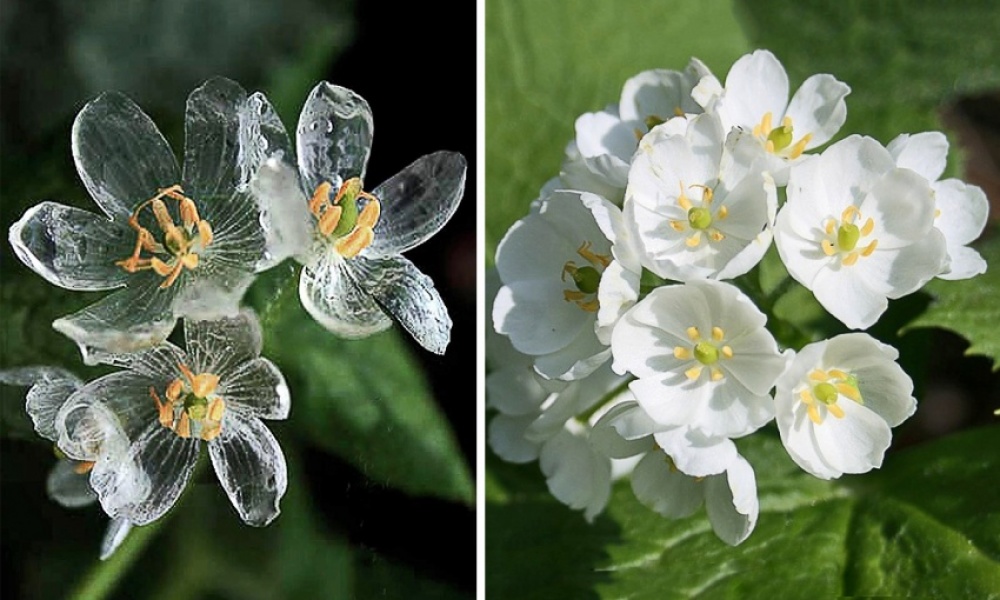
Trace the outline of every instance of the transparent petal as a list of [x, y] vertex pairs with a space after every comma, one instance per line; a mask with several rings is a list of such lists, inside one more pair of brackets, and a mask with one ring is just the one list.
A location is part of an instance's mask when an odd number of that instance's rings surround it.
[[284, 160], [276, 158], [271, 158], [264, 162], [251, 180], [250, 187], [252, 193], [257, 199], [261, 213], [261, 224], [266, 240], [265, 259], [257, 265], [258, 271], [265, 270], [292, 256], [301, 257], [306, 256], [312, 241], [312, 218], [308, 210], [308, 202], [301, 188], [297, 169]]
[[164, 342], [152, 348], [132, 353], [96, 353], [92, 355], [96, 363], [111, 365], [131, 370], [156, 382], [167, 382], [183, 375], [178, 366], [182, 363], [187, 365], [190, 361], [184, 351], [169, 342]]
[[171, 332], [176, 321], [171, 307], [176, 291], [176, 287], [160, 289], [161, 279], [151, 271], [133, 276], [128, 286], [77, 312], [53, 321], [53, 327], [77, 343], [86, 362], [95, 349], [110, 352], [132, 352], [155, 345], [165, 339]]
[[257, 358], [238, 365], [235, 369], [229, 370], [218, 388], [218, 393], [227, 402], [227, 407], [259, 418], [272, 419], [287, 419], [290, 409], [290, 394], [282, 373], [272, 362], [265, 358]]
[[366, 253], [371, 256], [384, 256], [402, 253], [419, 245], [439, 231], [450, 219], [456, 210], [464, 194], [467, 164], [464, 157], [457, 152], [440, 151], [420, 158], [380, 185], [372, 193], [381, 201], [381, 216], [374, 230], [375, 238]]
[[393, 323], [373, 299], [354, 282], [350, 273], [347, 261], [331, 252], [323, 255], [317, 262], [303, 267], [299, 283], [299, 294], [302, 305], [314, 319], [334, 334], [351, 339], [363, 338], [388, 328]]
[[185, 344], [193, 368], [198, 372], [211, 372], [226, 380], [238, 367], [260, 355], [263, 341], [259, 322], [254, 312], [249, 309], [244, 309], [236, 317], [207, 321], [184, 320]]
[[73, 290], [104, 290], [122, 286], [130, 274], [114, 263], [131, 255], [135, 241], [135, 231], [120, 222], [114, 222], [90, 212], [52, 202], [43, 202], [29, 209], [9, 230], [9, 240], [18, 258], [26, 265], [54, 285]]
[[[280, 117], [264, 94], [257, 92], [250, 96], [239, 110], [239, 150], [238, 165], [241, 171], [239, 180], [241, 184], [249, 183], [259, 169], [267, 160], [274, 158], [293, 165], [295, 160], [290, 141]], [[298, 185], [296, 172], [296, 186]]]
[[155, 195], [159, 189], [179, 184], [180, 177], [175, 157], [166, 141], [150, 118], [129, 98], [117, 92], [107, 92], [87, 104], [77, 116], [72, 129], [72, 150], [79, 175], [93, 198], [108, 216], [117, 219], [127, 219], [136, 205]]
[[382, 258], [367, 258], [359, 255], [350, 262], [351, 272], [357, 286], [372, 297], [382, 309], [400, 323], [424, 349], [443, 355], [449, 342], [452, 323], [445, 305], [430, 278], [418, 270], [414, 263], [399, 255]]
[[30, 386], [26, 394], [26, 409], [33, 422], [36, 432], [43, 437], [55, 442], [58, 436], [55, 427], [55, 421], [59, 410], [68, 398], [85, 383], [69, 371], [56, 367], [40, 366], [38, 367], [23, 367], [0, 370], [0, 382], [9, 385]]
[[220, 482], [240, 516], [248, 525], [263, 526], [274, 520], [280, 512], [279, 503], [287, 488], [287, 468], [281, 448], [271, 432], [256, 418], [243, 419], [228, 412], [222, 426], [221, 435], [208, 444], [213, 466]]
[[126, 538], [132, 527], [131, 523], [125, 519], [117, 518], [119, 519], [112, 519], [109, 524], [102, 542], [100, 553], [100, 559], [103, 560], [110, 558]]
[[216, 77], [207, 81], [190, 94], [187, 101], [185, 120], [185, 149], [182, 181], [185, 194], [197, 202], [203, 198], [230, 194], [237, 184], [240, 173], [237, 167], [237, 158], [240, 153], [240, 112], [246, 100], [246, 93], [240, 85], [233, 81], [220, 77]]
[[300, 171], [306, 190], [313, 190], [323, 182], [330, 182], [336, 189], [348, 178], [360, 177], [363, 181], [372, 143], [373, 123], [372, 113], [367, 101], [351, 90], [322, 81], [311, 92], [303, 107], [297, 126], [297, 147]]
[[78, 473], [77, 468], [79, 463], [69, 460], [59, 460], [47, 476], [46, 489], [48, 496], [62, 506], [68, 508], [76, 508], [88, 505], [96, 501], [97, 495], [91, 488], [89, 481], [89, 472]]

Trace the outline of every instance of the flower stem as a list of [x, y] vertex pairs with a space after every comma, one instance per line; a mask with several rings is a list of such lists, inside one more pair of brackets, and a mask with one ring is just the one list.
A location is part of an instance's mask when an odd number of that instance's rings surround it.
[[132, 565], [141, 555], [145, 548], [161, 528], [167, 516], [148, 525], [139, 527], [133, 527], [124, 541], [111, 557], [94, 565], [69, 597], [75, 600], [98, 600], [108, 596]]

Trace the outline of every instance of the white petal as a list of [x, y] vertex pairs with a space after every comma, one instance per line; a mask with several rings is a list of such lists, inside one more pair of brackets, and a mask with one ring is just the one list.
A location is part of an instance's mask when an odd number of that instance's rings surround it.
[[571, 302], [565, 302], [562, 293], [565, 284], [556, 279], [527, 282], [518, 282], [500, 289], [494, 302], [493, 323], [497, 332], [509, 336], [512, 343], [518, 351], [533, 355], [547, 354], [564, 348], [584, 332], [593, 327], [594, 317]]
[[835, 143], [825, 150], [812, 170], [812, 174], [819, 176], [811, 182], [801, 184], [808, 185], [812, 193], [821, 188], [825, 197], [830, 199], [826, 208], [833, 213], [822, 216], [840, 217], [839, 213], [849, 204], [859, 204], [874, 184], [880, 181], [885, 174], [895, 168], [895, 163], [891, 155], [873, 138], [852, 135]]
[[686, 72], [658, 69], [644, 71], [626, 81], [622, 90], [620, 105], [621, 117], [625, 121], [632, 120], [643, 122], [649, 117], [653, 116], [665, 121], [678, 114], [701, 112], [701, 107], [691, 98], [691, 91], [699, 78], [692, 64]]
[[538, 458], [541, 444], [525, 439], [525, 430], [535, 420], [535, 415], [521, 416], [510, 416], [503, 414], [498, 414], [490, 421], [487, 438], [491, 449], [501, 458], [506, 461], [520, 464], [530, 462]]
[[721, 366], [725, 372], [730, 373], [744, 386], [754, 394], [765, 395], [773, 388], [775, 382], [787, 366], [786, 358], [778, 352], [776, 342], [767, 329], [762, 327], [747, 334], [728, 341], [734, 355], [732, 359], [723, 359]]
[[736, 447], [730, 439], [723, 437], [709, 436], [699, 431], [686, 427], [682, 427], [654, 434], [657, 446], [672, 459], [675, 465], [682, 473], [695, 477], [701, 477], [723, 473], [737, 457]]
[[257, 317], [251, 309], [244, 309], [236, 317], [204, 321], [184, 320], [185, 345], [192, 367], [196, 373], [209, 372], [218, 375], [224, 379], [240, 365], [259, 356], [262, 349], [262, 335]]
[[829, 141], [840, 129], [846, 119], [847, 112], [845, 98], [851, 92], [850, 87], [828, 74], [815, 74], [806, 79], [794, 95], [785, 114], [792, 118], [793, 135], [796, 142], [808, 133], [813, 137], [805, 147], [806, 150], [818, 147]]
[[649, 418], [636, 402], [628, 401], [612, 407], [593, 427], [590, 436], [590, 441], [595, 450], [610, 458], [622, 459], [643, 454], [656, 449], [651, 433], [663, 427]]
[[266, 258], [257, 266], [257, 270], [261, 271], [274, 266], [292, 255], [304, 263], [311, 245], [313, 228], [311, 215], [308, 211], [308, 202], [300, 187], [298, 170], [286, 161], [274, 157], [263, 162], [250, 181], [251, 192], [257, 200], [261, 213], [261, 225], [266, 237]]
[[743, 542], [754, 529], [759, 513], [755, 476], [752, 468], [746, 460], [738, 456], [725, 474], [711, 477], [704, 481], [704, 492], [707, 512], [714, 531], [718, 537], [728, 544], [734, 546]]
[[72, 150], [78, 173], [93, 198], [110, 218], [127, 220], [135, 206], [153, 196], [161, 189], [180, 183], [180, 176], [174, 155], [166, 141], [149, 117], [127, 97], [117, 92], [106, 92], [87, 104], [77, 116], [72, 129]]
[[677, 427], [691, 425], [700, 419], [712, 395], [711, 385], [703, 378], [699, 381], [690, 381], [682, 374], [671, 374], [659, 379], [645, 377], [629, 383], [629, 388], [634, 394], [640, 406], [655, 422], [667, 427]]
[[595, 157], [586, 157], [568, 158], [561, 164], [559, 188], [578, 190], [595, 193], [617, 204], [621, 203], [628, 179], [629, 164], [626, 160], [610, 155], [603, 155]]
[[864, 329], [873, 325], [889, 306], [886, 296], [871, 289], [861, 277], [860, 270], [849, 267], [840, 267], [839, 270], [824, 269], [817, 274], [811, 288], [816, 298], [828, 312], [851, 329]]
[[368, 258], [360, 255], [349, 261], [350, 273], [356, 286], [371, 297], [385, 313], [391, 315], [424, 348], [437, 354], [443, 354], [449, 342], [452, 323], [446, 307], [432, 280], [407, 259], [399, 255], [380, 258]]
[[300, 171], [306, 190], [313, 190], [324, 182], [330, 182], [336, 190], [347, 179], [358, 177], [363, 180], [371, 148], [373, 125], [372, 113], [367, 101], [351, 90], [322, 81], [311, 92], [302, 109], [297, 126], [297, 148]]
[[637, 123], [626, 122], [616, 115], [607, 111], [585, 113], [577, 118], [575, 125], [577, 147], [582, 157], [587, 158], [609, 155], [625, 161], [629, 159], [634, 152], [637, 145], [637, 139], [634, 132]]
[[363, 338], [388, 328], [393, 323], [371, 297], [354, 282], [349, 271], [348, 261], [329, 251], [322, 255], [317, 262], [303, 267], [299, 283], [299, 294], [302, 305], [314, 319], [334, 334], [351, 339]]
[[85, 506], [94, 502], [97, 498], [95, 492], [91, 489], [89, 481], [89, 472], [79, 473], [76, 469], [79, 463], [69, 460], [59, 460], [47, 476], [46, 489], [48, 496], [62, 506], [69, 508], [75, 508]]
[[597, 319], [597, 337], [602, 344], [607, 345], [611, 344], [611, 336], [614, 327], [627, 310], [633, 306], [638, 299], [640, 290], [640, 273], [626, 268], [617, 260], [611, 263], [602, 274], [598, 292], [599, 307]]
[[967, 279], [986, 272], [987, 268], [987, 263], [977, 251], [971, 248], [963, 246], [948, 249], [950, 262], [947, 271], [938, 275], [939, 278], [947, 280], [954, 280]]
[[912, 397], [913, 382], [897, 363], [898, 351], [889, 345], [883, 344], [866, 333], [850, 333], [837, 336], [827, 341], [822, 356], [822, 367], [839, 369], [852, 374], [858, 378], [858, 386], [862, 396], [864, 406], [881, 416], [893, 428], [913, 414], [917, 401]]
[[265, 419], [287, 419], [291, 407], [289, 390], [282, 373], [272, 362], [265, 358], [256, 358], [238, 366], [227, 374], [221, 382], [217, 392], [227, 404], [227, 407], [244, 414]]
[[916, 172], [930, 182], [938, 181], [946, 166], [949, 145], [947, 139], [943, 133], [934, 131], [915, 134], [901, 134], [890, 142], [887, 149], [895, 160], [898, 167], [909, 169]]
[[861, 258], [858, 272], [869, 288], [885, 295], [890, 298], [898, 298], [915, 291], [944, 269], [947, 263], [947, 253], [946, 240], [939, 230], [932, 228], [923, 238], [910, 245], [898, 250], [877, 250], [866, 260]]
[[933, 192], [926, 180], [915, 173], [905, 169], [894, 169], [884, 174], [873, 186], [859, 206], [862, 216], [873, 218], [876, 227], [872, 235], [878, 238], [880, 248], [895, 248], [918, 241], [924, 237], [933, 225], [935, 205]]
[[57, 367], [39, 366], [37, 367], [23, 367], [0, 370], [0, 383], [19, 386], [30, 386], [26, 393], [25, 406], [37, 433], [43, 437], [52, 441], [56, 441], [58, 434], [55, 427], [55, 421], [59, 410], [70, 396], [84, 385], [83, 381], [67, 370]]
[[529, 366], [508, 366], [493, 371], [486, 376], [487, 407], [498, 409], [502, 414], [517, 416], [537, 414], [549, 392], [541, 386], [533, 369]]
[[891, 431], [885, 420], [867, 408], [848, 400], [842, 400], [837, 403], [843, 409], [845, 416], [841, 420], [828, 414], [822, 425], [814, 427], [816, 443], [823, 453], [824, 461], [839, 473], [862, 473], [881, 466], [884, 453], [891, 441]]
[[119, 518], [111, 520], [102, 542], [100, 553], [100, 560], [106, 560], [112, 556], [118, 548], [124, 541], [131, 530], [132, 525], [128, 520]]
[[648, 452], [636, 466], [631, 479], [632, 489], [639, 501], [662, 516], [673, 519], [683, 518], [691, 515], [700, 507], [703, 501], [701, 486], [695, 479], [673, 469], [668, 457], [660, 451]]
[[600, 341], [592, 328], [582, 328], [576, 338], [559, 350], [536, 357], [534, 365], [536, 371], [546, 378], [568, 381], [579, 380], [590, 375], [607, 362], [611, 355], [611, 349]]
[[111, 289], [122, 286], [131, 274], [114, 263], [131, 255], [135, 241], [135, 232], [119, 222], [114, 222], [90, 212], [52, 202], [43, 202], [29, 209], [9, 230], [9, 241], [15, 253], [23, 263], [54, 285], [69, 289], [89, 291]]
[[571, 508], [584, 510], [584, 515], [589, 523], [604, 509], [610, 496], [610, 460], [597, 454], [593, 451], [585, 438], [564, 430], [542, 447], [539, 460], [541, 470], [545, 476], [550, 492], [559, 500]]
[[185, 195], [197, 201], [209, 197], [230, 195], [239, 181], [240, 174], [237, 161], [240, 150], [240, 112], [246, 100], [246, 92], [236, 82], [220, 77], [214, 77], [193, 91], [188, 97], [185, 118], [185, 149], [182, 181]]
[[272, 433], [256, 418], [244, 418], [226, 413], [220, 435], [208, 444], [213, 467], [223, 488], [242, 519], [249, 525], [264, 526], [274, 520], [280, 512], [279, 503], [287, 488], [287, 468], [281, 448]]
[[759, 50], [749, 55], [744, 55], [732, 65], [726, 79], [724, 124], [728, 127], [733, 126], [754, 127], [767, 112], [771, 112], [775, 120], [784, 115], [788, 100], [788, 80], [785, 70], [773, 54], [765, 50]]
[[[969, 274], [964, 277], [946, 277], [950, 279], [966, 278], [984, 271], [977, 270], [984, 265], [977, 253], [974, 257], [967, 249], [963, 250], [962, 246], [971, 242], [980, 236], [987, 221], [989, 210], [989, 203], [982, 189], [977, 186], [966, 184], [954, 178], [933, 184], [939, 214], [935, 221], [935, 225], [946, 237], [951, 263], [948, 275], [952, 273]], [[966, 260], [971, 260], [968, 264], [964, 264]]]

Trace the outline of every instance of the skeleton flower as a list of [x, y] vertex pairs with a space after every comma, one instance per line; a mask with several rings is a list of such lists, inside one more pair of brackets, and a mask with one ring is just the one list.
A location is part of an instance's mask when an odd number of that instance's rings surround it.
[[970, 278], [985, 272], [986, 263], [976, 250], [966, 246], [981, 235], [987, 221], [989, 203], [983, 190], [977, 186], [967, 184], [957, 179], [938, 180], [945, 168], [948, 145], [947, 139], [941, 132], [925, 132], [913, 135], [903, 134], [894, 139], [887, 148], [899, 167], [911, 169], [926, 179], [931, 185], [935, 199], [935, 226], [945, 237], [949, 263], [945, 271], [938, 274], [939, 278], [953, 280]]
[[763, 171], [761, 156], [752, 137], [736, 129], [728, 135], [717, 116], [706, 113], [687, 119], [679, 117], [655, 128], [643, 138], [633, 160], [625, 202], [626, 222], [641, 249], [642, 265], [662, 277], [683, 281], [695, 279], [728, 279], [744, 274], [760, 261], [770, 244], [777, 203], [776, 188], [770, 175]]
[[[285, 419], [291, 404], [283, 376], [269, 360], [260, 357], [261, 336], [255, 315], [245, 310], [235, 317], [212, 321], [185, 321], [186, 352], [166, 342], [145, 351], [127, 355], [100, 355], [101, 361], [129, 368], [92, 381], [69, 397], [56, 418], [59, 448], [71, 458], [98, 462], [91, 474], [91, 483], [106, 513], [141, 526], [158, 519], [174, 504], [194, 470], [202, 442], [206, 443], [216, 475], [243, 521], [258, 526], [269, 524], [279, 513], [279, 502], [287, 486], [286, 464], [279, 444], [260, 419]], [[110, 448], [106, 444], [95, 447], [91, 441], [108, 431], [117, 431], [126, 443]]]
[[[26, 409], [38, 434], [55, 443], [58, 436], [55, 426], [56, 415], [69, 396], [84, 386], [84, 382], [68, 371], [55, 367], [22, 367], [0, 371], [0, 383], [19, 386], [29, 386], [26, 396]], [[77, 461], [64, 457], [59, 459], [47, 477], [46, 488], [48, 496], [64, 507], [73, 508], [83, 507], [96, 502], [97, 496], [89, 484], [89, 475], [95, 464], [89, 461]], [[112, 519], [102, 541], [100, 557], [103, 561], [111, 556], [125, 538], [131, 528], [131, 523], [124, 519]]]
[[167, 338], [178, 318], [204, 319], [236, 314], [241, 296], [249, 285], [266, 246], [255, 201], [247, 189], [246, 169], [241, 168], [241, 127], [245, 126], [246, 93], [233, 81], [216, 78], [196, 89], [187, 101], [184, 171], [180, 173], [172, 151], [153, 123], [127, 96], [107, 92], [86, 105], [76, 117], [72, 132], [72, 150], [79, 174], [103, 215], [48, 201], [29, 209], [9, 230], [9, 239], [19, 259], [51, 283], [72, 290], [119, 290], [78, 312], [56, 320], [52, 326], [78, 343], [86, 361], [92, 349], [110, 352], [129, 352], [154, 345]]
[[805, 151], [820, 147], [834, 136], [846, 120], [846, 107], [845, 98], [850, 92], [850, 87], [828, 74], [817, 74], [808, 78], [788, 101], [789, 85], [787, 75], [782, 65], [773, 54], [764, 49], [742, 57], [733, 64], [726, 78], [725, 87], [713, 76], [704, 77], [692, 92], [695, 99], [707, 110], [712, 109], [720, 116], [726, 132], [735, 126], [751, 133], [768, 157], [765, 169], [770, 172], [778, 186], [786, 185], [789, 166], [799, 160]]
[[863, 333], [850, 333], [805, 346], [791, 361], [787, 370], [778, 380], [775, 398], [776, 418], [782, 441], [793, 460], [806, 471], [822, 479], [838, 478], [845, 473], [862, 473], [881, 466], [884, 453], [891, 441], [891, 429], [912, 415], [916, 408], [912, 382], [896, 362], [898, 351]]
[[850, 328], [863, 329], [875, 323], [888, 306], [888, 298], [898, 298], [913, 292], [947, 267], [946, 239], [934, 225], [934, 195], [927, 180], [911, 170], [897, 168], [892, 155], [872, 138], [851, 136], [832, 145], [820, 155], [799, 163], [791, 169], [787, 191], [788, 200], [777, 217], [775, 235], [778, 251], [790, 275], [811, 290], [826, 310]]
[[466, 161], [459, 153], [441, 151], [421, 157], [370, 192], [364, 191], [363, 182], [372, 140], [373, 122], [369, 104], [353, 91], [324, 82], [315, 87], [303, 107], [297, 129], [298, 174], [282, 160], [292, 157], [286, 133], [271, 130], [272, 157], [260, 170], [254, 186], [270, 228], [279, 230], [284, 250], [303, 264], [298, 291], [304, 308], [329, 331], [346, 338], [362, 338], [388, 328], [395, 318], [424, 348], [442, 355], [450, 339], [451, 319], [432, 281], [400, 254], [421, 244], [444, 226], [456, 210], [464, 192]]
[[687, 426], [708, 437], [738, 437], [755, 431], [773, 418], [773, 405], [769, 392], [785, 366], [785, 358], [779, 353], [774, 339], [765, 327], [766, 318], [746, 296], [730, 284], [706, 280], [657, 288], [624, 315], [614, 329], [611, 345], [616, 372], [629, 371], [639, 378], [629, 386], [644, 410], [655, 422], [672, 427]]

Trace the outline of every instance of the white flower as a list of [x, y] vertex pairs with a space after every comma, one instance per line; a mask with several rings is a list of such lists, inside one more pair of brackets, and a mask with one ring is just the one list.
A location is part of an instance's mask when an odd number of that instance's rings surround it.
[[709, 437], [738, 437], [755, 431], [773, 418], [773, 404], [768, 394], [785, 366], [785, 359], [778, 351], [775, 340], [765, 328], [766, 318], [743, 293], [730, 284], [707, 280], [657, 288], [624, 315], [615, 328], [612, 339], [615, 371], [629, 371], [639, 378], [629, 386], [644, 410], [657, 422], [671, 427], [688, 426]]
[[77, 170], [103, 215], [48, 201], [29, 209], [9, 230], [9, 240], [19, 258], [49, 282], [71, 290], [97, 291], [125, 287], [76, 313], [56, 320], [52, 326], [78, 343], [86, 361], [91, 350], [127, 352], [149, 347], [167, 338], [179, 317], [206, 319], [236, 313], [241, 298], [264, 254], [265, 241], [254, 199], [247, 191], [241, 139], [247, 102], [245, 91], [233, 82], [216, 77], [192, 92], [187, 103], [185, 156], [182, 174], [169, 146], [151, 120], [129, 98], [117, 93], [105, 93], [86, 105], [77, 116], [72, 130], [72, 148]]
[[697, 59], [693, 58], [684, 72], [660, 69], [642, 72], [626, 81], [623, 87], [619, 104], [610, 106], [602, 111], [582, 114], [575, 123], [576, 137], [567, 147], [561, 175], [563, 187], [596, 193], [619, 204], [627, 182], [629, 164], [636, 149], [638, 140], [653, 127], [678, 115], [703, 112], [691, 96], [691, 91], [701, 78], [710, 75], [708, 68]]
[[599, 306], [598, 292], [604, 271], [611, 263], [611, 245], [585, 202], [600, 203], [600, 198], [586, 192], [556, 191], [541, 202], [538, 209], [515, 223], [499, 243], [496, 254], [496, 265], [503, 285], [495, 299], [492, 314], [495, 330], [508, 336], [516, 349], [535, 358], [535, 369], [545, 377], [570, 380], [586, 377], [609, 358], [610, 350], [597, 336], [595, 327]]
[[626, 221], [641, 250], [640, 257], [644, 266], [661, 277], [683, 281], [708, 278], [727, 279], [744, 274], [760, 261], [770, 244], [777, 201], [776, 190], [772, 177], [762, 170], [755, 140], [738, 130], [727, 136], [717, 116], [707, 113], [687, 119], [677, 118], [655, 128], [642, 139], [630, 170], [625, 202]]
[[911, 169], [930, 182], [935, 198], [935, 226], [945, 236], [949, 263], [945, 271], [937, 275], [943, 279], [954, 280], [970, 278], [985, 272], [987, 267], [986, 263], [977, 251], [966, 246], [981, 234], [986, 224], [989, 210], [989, 203], [982, 189], [956, 179], [938, 180], [945, 169], [948, 146], [947, 138], [941, 132], [926, 132], [912, 135], [903, 134], [894, 139], [887, 147], [899, 167]]
[[346, 338], [363, 338], [388, 328], [395, 318], [424, 348], [442, 355], [450, 339], [451, 319], [432, 281], [400, 254], [422, 244], [445, 225], [457, 209], [464, 192], [466, 161], [459, 153], [443, 151], [425, 155], [368, 193], [362, 186], [372, 142], [373, 120], [368, 103], [353, 91], [324, 82], [315, 87], [301, 110], [297, 131], [298, 174], [285, 163], [295, 159], [279, 120], [268, 129], [270, 158], [258, 172], [253, 188], [261, 203], [274, 261], [292, 253], [303, 266], [298, 291], [304, 308], [329, 331]]
[[727, 76], [724, 89], [714, 76], [704, 77], [692, 92], [694, 97], [707, 110], [711, 109], [720, 115], [725, 131], [736, 126], [751, 133], [769, 157], [766, 168], [779, 186], [785, 185], [788, 173], [786, 168], [797, 161], [804, 152], [823, 145], [835, 135], [846, 120], [846, 104], [844, 99], [850, 92], [850, 87], [828, 74], [817, 74], [810, 77], [802, 84], [790, 101], [788, 77], [783, 67], [773, 54], [764, 49], [742, 57], [733, 64]]
[[863, 333], [850, 333], [805, 346], [791, 361], [787, 370], [778, 380], [775, 398], [776, 418], [782, 441], [793, 460], [806, 471], [822, 479], [836, 478], [845, 473], [862, 473], [881, 466], [884, 453], [891, 441], [891, 429], [912, 415], [916, 408], [912, 381], [896, 363], [898, 351]]
[[245, 310], [235, 318], [212, 321], [185, 321], [186, 352], [166, 342], [143, 352], [126, 355], [100, 355], [101, 361], [128, 367], [88, 383], [68, 398], [56, 417], [59, 448], [72, 459], [96, 462], [89, 479], [105, 511], [113, 518], [124, 518], [136, 525], [144, 525], [162, 516], [176, 501], [194, 470], [202, 441], [206, 441], [215, 473], [241, 518], [250, 525], [265, 526], [279, 514], [278, 504], [287, 487], [286, 463], [277, 441], [260, 419], [286, 419], [291, 405], [284, 377], [270, 361], [260, 357], [261, 335], [255, 315]]
[[596, 334], [602, 344], [609, 345], [614, 326], [625, 312], [638, 301], [642, 268], [640, 260], [641, 250], [638, 246], [638, 242], [629, 230], [625, 217], [620, 209], [600, 196], [589, 194], [582, 196], [582, 201], [591, 211], [598, 226], [611, 244], [611, 255], [613, 259], [603, 271], [597, 293], [598, 306], [596, 325]]
[[850, 328], [861, 329], [873, 325], [888, 306], [887, 298], [898, 298], [915, 291], [944, 269], [947, 263], [945, 238], [934, 226], [934, 195], [926, 180], [911, 170], [898, 168], [888, 151], [870, 137], [851, 136], [831, 146], [824, 153], [797, 164], [791, 171], [787, 190], [788, 200], [778, 214], [775, 235], [778, 251], [791, 276], [811, 290], [826, 310]]
[[704, 502], [713, 529], [718, 537], [730, 545], [737, 545], [746, 539], [754, 529], [759, 511], [754, 471], [748, 462], [737, 453], [734, 445], [729, 439], [706, 437], [688, 427], [667, 428], [655, 422], [635, 402], [625, 402], [612, 408], [595, 424], [591, 438], [596, 448], [612, 457], [642, 456], [631, 476], [632, 489], [639, 501], [664, 517], [675, 519], [691, 516]]

